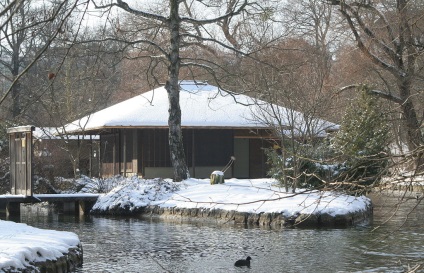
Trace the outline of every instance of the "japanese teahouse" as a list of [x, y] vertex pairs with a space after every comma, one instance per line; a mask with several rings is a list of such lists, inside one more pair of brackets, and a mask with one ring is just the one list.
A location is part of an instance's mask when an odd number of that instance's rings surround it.
[[[191, 177], [202, 178], [209, 177], [212, 171], [222, 169], [228, 162], [233, 155], [236, 159], [232, 167], [225, 173], [225, 177], [250, 178], [266, 177], [267, 166], [264, 148], [273, 146], [271, 130], [271, 125], [263, 122], [264, 118], [257, 118], [265, 112], [260, 109], [269, 104], [241, 94], [225, 92], [217, 87], [204, 82], [188, 81], [181, 81], [180, 86], [180, 100], [184, 148]], [[100, 135], [100, 141], [101, 177], [107, 177], [117, 175], [131, 176], [136, 175], [147, 178], [161, 177], [170, 179], [173, 175], [169, 152], [168, 137], [168, 103], [167, 92], [164, 87], [160, 87], [109, 107], [66, 125], [66, 134], [73, 134]], [[324, 137], [328, 131], [336, 129], [338, 125], [320, 119], [314, 130], [317, 137]], [[285, 130], [294, 130], [290, 122], [284, 121]], [[277, 105], [280, 113], [292, 110]], [[296, 112], [297, 116], [302, 120], [302, 113]]]

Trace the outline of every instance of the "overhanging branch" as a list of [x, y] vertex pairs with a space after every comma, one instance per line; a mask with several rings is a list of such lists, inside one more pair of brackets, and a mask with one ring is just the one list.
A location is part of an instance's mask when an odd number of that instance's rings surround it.
[[[402, 104], [406, 101], [403, 100], [399, 97], [394, 95], [380, 90], [372, 89], [367, 91], [381, 98], [383, 98], [396, 103], [398, 104]], [[354, 89], [356, 89], [362, 85], [354, 84], [353, 84], [351, 85], [345, 86], [341, 88], [337, 91], [337, 94], [339, 94], [347, 90]]]
[[162, 22], [166, 22], [167, 18], [163, 16], [161, 16], [157, 14], [149, 13], [144, 11], [136, 10], [132, 8], [125, 2], [121, 0], [117, 0], [117, 1], [118, 2], [105, 5], [97, 5], [95, 0], [91, 0], [91, 1], [94, 5], [96, 9], [103, 9], [107, 8], [118, 7], [132, 14], [146, 18], [153, 19]]

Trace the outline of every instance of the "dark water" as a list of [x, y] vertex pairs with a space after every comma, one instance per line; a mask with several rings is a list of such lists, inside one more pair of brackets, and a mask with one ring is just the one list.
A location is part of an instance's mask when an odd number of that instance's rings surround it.
[[[26, 208], [20, 220], [33, 226], [50, 229], [71, 231], [78, 234], [84, 248], [84, 265], [78, 272], [90, 273], [99, 272], [203, 272], [211, 273], [218, 272], [407, 272], [408, 268], [424, 262], [424, 204], [419, 204], [415, 211], [406, 216], [418, 202], [411, 198], [399, 208], [391, 219], [380, 228], [375, 229], [390, 217], [395, 212], [394, 205], [398, 202], [397, 198], [390, 198], [387, 202], [375, 197], [374, 222], [366, 225], [343, 229], [293, 229], [273, 230], [261, 228], [249, 228], [241, 226], [191, 223], [179, 223], [154, 220], [143, 220], [135, 218], [109, 218], [89, 216], [82, 217], [59, 214], [45, 208]], [[240, 269], [233, 266], [235, 260], [248, 256], [252, 257], [251, 268]], [[424, 266], [416, 272], [424, 272]]]

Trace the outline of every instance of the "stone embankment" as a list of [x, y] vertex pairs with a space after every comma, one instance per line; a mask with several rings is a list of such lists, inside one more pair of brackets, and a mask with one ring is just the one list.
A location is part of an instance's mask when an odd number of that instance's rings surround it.
[[78, 245], [78, 247], [69, 249], [68, 253], [66, 253], [61, 257], [55, 260], [48, 260], [41, 262], [32, 262], [27, 268], [19, 269], [14, 268], [0, 269], [0, 272], [9, 273], [18, 273], [16, 272], [23, 273], [66, 273], [75, 272], [76, 268], [82, 266], [83, 260], [83, 252], [82, 245]]
[[124, 215], [137, 215], [143, 217], [157, 217], [164, 219], [187, 221], [196, 221], [213, 222], [221, 224], [229, 223], [230, 224], [241, 224], [255, 226], [275, 228], [294, 227], [314, 228], [321, 227], [348, 227], [371, 220], [373, 212], [373, 208], [371, 204], [365, 210], [346, 214], [333, 216], [327, 213], [303, 214], [300, 213], [289, 217], [284, 216], [282, 213], [253, 213], [216, 209], [194, 208], [167, 208], [156, 206], [148, 206], [129, 211], [121, 208], [117, 210], [107, 211], [92, 211], [93, 214]]

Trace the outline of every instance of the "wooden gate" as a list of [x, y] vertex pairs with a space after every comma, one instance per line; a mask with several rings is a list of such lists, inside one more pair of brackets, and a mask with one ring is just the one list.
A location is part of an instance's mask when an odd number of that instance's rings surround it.
[[20, 126], [6, 129], [9, 136], [9, 143], [10, 165], [10, 178], [11, 194], [18, 195], [32, 196], [33, 181], [32, 176], [32, 160], [33, 156], [32, 139], [33, 132], [36, 128], [33, 126]]

